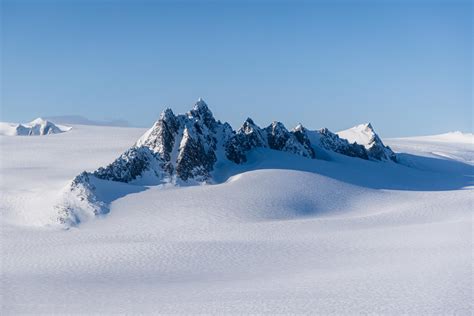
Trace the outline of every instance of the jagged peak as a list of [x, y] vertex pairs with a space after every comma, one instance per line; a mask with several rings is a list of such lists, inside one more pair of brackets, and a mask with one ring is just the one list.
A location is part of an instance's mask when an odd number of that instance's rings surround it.
[[323, 129], [322, 127], [319, 131], [319, 133], [323, 134], [327, 134], [331, 133], [332, 135], [332, 133], [328, 128], [324, 127]]
[[241, 127], [238, 131], [239, 133], [244, 132], [242, 133], [248, 134], [253, 132], [256, 130], [260, 130], [260, 127], [254, 123], [254, 122], [249, 116], [245, 121]]
[[294, 127], [292, 131], [296, 131], [303, 132], [307, 130], [302, 124], [303, 123], [299, 123], [295, 126], [297, 127]]
[[284, 125], [284, 124], [278, 121], [274, 121], [267, 127], [267, 131], [269, 128], [273, 134], [282, 133], [288, 133], [288, 131]]
[[202, 98], [199, 98], [197, 102], [195, 104], [192, 110], [187, 113], [188, 118], [195, 118], [203, 120], [204, 124], [210, 128], [214, 125], [215, 121], [213, 114], [205, 102]]
[[375, 131], [371, 123], [369, 122], [367, 123], [360, 124], [354, 127], [353, 128], [353, 129], [362, 131], [369, 132], [373, 134], [375, 134]]
[[197, 111], [201, 109], [208, 109], [207, 103], [200, 97], [196, 102], [193, 108], [193, 110], [196, 110]]
[[365, 124], [360, 124], [346, 130], [337, 133], [340, 137], [346, 139], [351, 143], [355, 142], [362, 145], [367, 146], [375, 141], [379, 141], [379, 138], [374, 129], [371, 123], [363, 123]]
[[245, 120], [244, 125], [246, 124], [255, 125], [256, 125], [253, 120], [249, 117]]
[[370, 122], [365, 123], [359, 124], [349, 129], [350, 130], [364, 131], [369, 132], [375, 133], [373, 126]]
[[169, 121], [170, 119], [175, 118], [175, 116], [171, 108], [166, 108], [160, 115], [160, 119], [165, 121]]
[[282, 129], [286, 130], [286, 128], [282, 122], [278, 121], [273, 121], [270, 126], [274, 129]]
[[210, 114], [211, 117], [212, 115], [212, 113], [209, 108], [206, 102], [201, 98], [199, 98], [195, 104], [191, 112], [195, 112], [199, 114]]

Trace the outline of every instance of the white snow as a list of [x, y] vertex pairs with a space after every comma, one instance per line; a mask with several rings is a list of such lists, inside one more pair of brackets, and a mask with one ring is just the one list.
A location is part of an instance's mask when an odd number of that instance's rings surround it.
[[340, 131], [336, 133], [339, 137], [347, 140], [351, 143], [355, 142], [360, 145], [362, 145], [366, 147], [370, 146], [374, 138], [375, 134], [370, 123], [364, 123], [366, 124], [361, 124], [346, 130]]
[[474, 137], [473, 133], [465, 133], [458, 131], [436, 135], [426, 136], [411, 137], [410, 139], [414, 140], [427, 141], [435, 142], [456, 143], [462, 143], [474, 145]]
[[0, 122], [0, 135], [9, 136], [24, 136], [41, 135], [56, 134], [68, 131], [72, 128], [68, 126], [58, 125], [46, 120], [38, 118], [28, 123], [19, 124], [17, 123]]
[[473, 277], [472, 272], [472, 200], [473, 149], [470, 143], [447, 141], [444, 137], [392, 139], [384, 141], [400, 154], [401, 164], [384, 164], [336, 155], [329, 161], [308, 159], [290, 154], [263, 149], [253, 150], [245, 166], [224, 165], [214, 177], [225, 182], [220, 184], [188, 187], [152, 187], [116, 183], [100, 194], [112, 201], [109, 215], [65, 231], [49, 225], [54, 214], [53, 206], [65, 185], [83, 170], [92, 171], [111, 162], [138, 139], [145, 129], [74, 125], [70, 132], [48, 137], [0, 137], [1, 159], [0, 172], [2, 241], [1, 314], [132, 314], [149, 313], [197, 314], [299, 313], [312, 314], [472, 314]]

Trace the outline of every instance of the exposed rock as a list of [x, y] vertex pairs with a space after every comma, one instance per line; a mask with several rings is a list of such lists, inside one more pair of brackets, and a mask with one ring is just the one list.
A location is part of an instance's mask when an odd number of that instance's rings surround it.
[[308, 131], [302, 124], [298, 124], [292, 131], [292, 133], [296, 138], [303, 146], [308, 153], [310, 153], [310, 157], [312, 158], [316, 158], [316, 155], [308, 136]]
[[319, 130], [320, 135], [320, 142], [321, 146], [327, 150], [336, 152], [346, 156], [362, 158], [363, 159], [368, 159], [368, 154], [364, 147], [355, 143], [351, 144], [345, 139], [340, 138], [338, 135], [331, 132], [326, 128], [322, 128], [324, 129]]
[[97, 169], [93, 174], [95, 176], [101, 179], [122, 182], [128, 183], [140, 177], [145, 171], [150, 170], [151, 165], [160, 162], [159, 158], [147, 147], [132, 147], [124, 153], [112, 163], [106, 167]]
[[294, 133], [290, 133], [281, 122], [274, 122], [266, 128], [268, 144], [269, 148], [276, 150], [283, 151], [299, 155], [310, 158], [314, 158], [315, 156], [314, 151], [311, 147], [309, 143], [305, 143], [304, 137], [300, 131], [299, 135], [301, 139], [301, 141], [296, 137]]
[[261, 129], [254, 123], [252, 119], [248, 118], [247, 119], [239, 130], [228, 141], [225, 145], [226, 153], [228, 159], [238, 164], [247, 161], [246, 154], [249, 150], [259, 147], [267, 147], [267, 141], [265, 136]]
[[[199, 135], [193, 135], [186, 126], [184, 130], [179, 149], [179, 154], [176, 163], [176, 171], [177, 175], [181, 180], [186, 181], [192, 178], [197, 181], [204, 181], [210, 178], [210, 173], [213, 169], [213, 166], [216, 160], [215, 149], [215, 144], [213, 140], [208, 139], [202, 134], [203, 132], [197, 124], [195, 128]], [[202, 140], [203, 136], [208, 142], [206, 147]]]

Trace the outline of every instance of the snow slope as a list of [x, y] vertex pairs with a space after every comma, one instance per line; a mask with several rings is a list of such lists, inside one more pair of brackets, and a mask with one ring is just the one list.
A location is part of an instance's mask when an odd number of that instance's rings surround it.
[[442, 134], [429, 136], [421, 136], [408, 138], [412, 140], [413, 140], [437, 142], [450, 143], [462, 143], [474, 145], [474, 137], [473, 133], [465, 133], [458, 131], [454, 131], [456, 132], [450, 132]]
[[470, 144], [412, 138], [387, 140], [387, 144], [399, 153], [400, 163], [380, 163], [333, 154], [330, 161], [315, 160], [262, 148], [251, 152], [247, 164], [224, 168], [214, 177], [225, 180], [223, 184], [182, 187], [151, 187], [118, 183], [102, 194], [111, 200], [111, 212], [102, 218], [68, 230], [44, 227], [51, 222], [54, 211], [52, 207], [58, 194], [68, 181], [83, 170], [93, 170], [108, 163], [133, 144], [145, 130], [141, 129], [76, 125], [70, 132], [50, 137], [32, 138], [0, 137], [2, 155], [0, 170], [2, 233], [1, 313], [5, 315], [24, 313], [36, 314], [191, 313], [226, 313], [389, 314], [472, 314], [472, 199], [473, 149]]
[[371, 124], [369, 123], [365, 123], [367, 124], [361, 124], [346, 130], [338, 132], [337, 134], [342, 138], [346, 139], [350, 142], [353, 143], [355, 142], [361, 145], [362, 145], [366, 146], [370, 144], [374, 135]]
[[24, 136], [43, 135], [56, 134], [68, 131], [72, 128], [71, 127], [53, 124], [51, 121], [45, 120], [41, 118], [38, 118], [30, 122], [22, 124], [14, 123], [0, 122], [0, 135], [11, 136]]

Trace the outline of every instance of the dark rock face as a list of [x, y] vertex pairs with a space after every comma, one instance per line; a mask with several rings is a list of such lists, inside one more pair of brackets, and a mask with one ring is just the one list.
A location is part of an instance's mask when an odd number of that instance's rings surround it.
[[252, 149], [260, 147], [265, 148], [269, 148], [274, 150], [288, 152], [310, 158], [315, 158], [315, 153], [306, 135], [300, 132], [299, 133], [289, 132], [281, 122], [274, 122], [266, 128], [262, 129], [255, 124], [249, 117], [243, 125], [229, 141], [226, 145], [226, 150], [227, 158], [232, 161], [239, 164], [247, 161], [246, 153]]
[[206, 103], [200, 98], [199, 98], [194, 107], [189, 113], [188, 116], [190, 118], [194, 118], [195, 122], [200, 122], [206, 126], [209, 129], [214, 131], [215, 125], [216, 125], [216, 121], [213, 116], [212, 112], [209, 109]]
[[269, 148], [276, 150], [283, 151], [303, 156], [303, 157], [314, 158], [315, 156], [314, 151], [308, 143], [304, 144], [305, 140], [303, 135], [299, 135], [302, 141], [296, 137], [294, 133], [290, 133], [281, 122], [274, 122], [265, 129], [267, 136]]
[[397, 163], [397, 159], [396, 155], [389, 146], [385, 146], [380, 138], [375, 132], [370, 122], [366, 127], [372, 132], [372, 136], [367, 147], [368, 155], [371, 159], [378, 160], [391, 160]]
[[226, 155], [228, 159], [238, 164], [242, 163], [247, 161], [246, 152], [254, 148], [261, 147], [267, 147], [266, 140], [262, 131], [253, 121], [252, 119], [248, 118], [247, 119], [239, 130], [227, 141], [225, 145]]
[[299, 124], [293, 129], [292, 133], [310, 155], [311, 158], [316, 158], [315, 152], [309, 139], [307, 129], [300, 124]]
[[336, 152], [346, 156], [362, 158], [368, 160], [368, 154], [364, 146], [355, 143], [351, 144], [345, 139], [340, 138], [338, 135], [331, 132], [326, 128], [322, 128], [319, 132], [321, 136], [320, 141], [321, 146], [327, 150]]
[[[210, 173], [213, 169], [214, 163], [216, 162], [215, 147], [216, 139], [209, 135], [203, 135], [203, 132], [197, 124], [197, 128], [195, 127], [196, 134], [192, 135], [187, 128], [184, 129], [183, 136], [179, 150], [179, 154], [176, 163], [176, 172], [178, 177], [182, 180], [186, 181], [193, 178], [198, 181], [204, 181], [210, 178]], [[203, 137], [208, 143], [203, 142]]]
[[148, 170], [152, 161], [158, 161], [158, 158], [146, 147], [132, 147], [124, 153], [112, 163], [106, 167], [97, 169], [93, 174], [95, 176], [100, 179], [122, 182], [128, 183], [136, 179], [140, 176], [147, 170]]
[[149, 148], [153, 152], [159, 154], [162, 160], [166, 162], [170, 160], [170, 155], [173, 148], [176, 136], [179, 130], [180, 124], [177, 118], [173, 113], [171, 109], [166, 109], [160, 116], [160, 118], [148, 132], [143, 136], [139, 140], [135, 146], [138, 147], [145, 147]]

